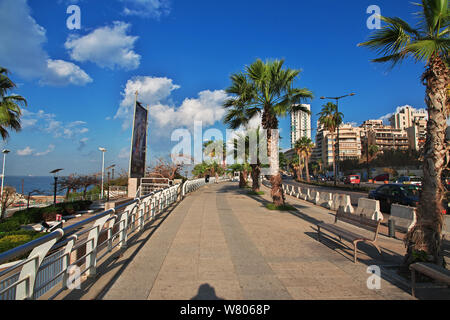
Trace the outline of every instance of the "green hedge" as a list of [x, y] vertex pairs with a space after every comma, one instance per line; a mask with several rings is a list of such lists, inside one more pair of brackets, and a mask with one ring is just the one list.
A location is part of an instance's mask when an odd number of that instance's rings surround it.
[[77, 201], [79, 202], [67, 203], [60, 203], [55, 206], [51, 206], [40, 208], [36, 208], [36, 207], [18, 211], [14, 213], [12, 217], [8, 218], [5, 222], [0, 223], [0, 232], [9, 232], [16, 231], [20, 230], [21, 225], [25, 225], [33, 223], [39, 223], [45, 220], [55, 220], [57, 214], [61, 214], [63, 216], [71, 215], [78, 211], [82, 211], [88, 209], [92, 203], [91, 201]]
[[0, 253], [5, 252], [12, 249], [34, 240], [41, 237], [46, 234], [32, 231], [20, 230], [21, 231], [7, 232], [0, 232]]

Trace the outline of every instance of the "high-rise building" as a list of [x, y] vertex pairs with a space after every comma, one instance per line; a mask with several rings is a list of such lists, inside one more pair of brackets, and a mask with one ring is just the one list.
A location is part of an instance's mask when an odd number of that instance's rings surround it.
[[389, 119], [390, 123], [393, 128], [398, 129], [404, 130], [411, 127], [418, 122], [423, 121], [427, 119], [428, 115], [427, 111], [423, 110], [417, 110], [410, 106], [404, 106]]
[[410, 144], [406, 130], [392, 128], [391, 126], [383, 126], [385, 127], [372, 128], [367, 131], [367, 136], [369, 141], [369, 145], [376, 145], [381, 153], [387, 150], [407, 150]]
[[[344, 124], [340, 126], [339, 133], [339, 156], [340, 160], [357, 159], [361, 159], [361, 128], [356, 128], [349, 124]], [[333, 148], [336, 148], [337, 131], [333, 133], [323, 129], [324, 126], [318, 125], [318, 130], [316, 136], [316, 147], [313, 152], [314, 159], [321, 159], [324, 165], [328, 166], [334, 164], [333, 152]]]
[[399, 111], [392, 115], [390, 119], [391, 126], [395, 129], [402, 130], [406, 130], [409, 142], [409, 146], [411, 149], [418, 150], [422, 147], [425, 141], [426, 137], [426, 131], [428, 114], [426, 110], [417, 110], [409, 106], [405, 106]]
[[[309, 113], [302, 111], [299, 111], [291, 113], [291, 148], [294, 148], [296, 141], [304, 137], [311, 139], [311, 116]], [[305, 107], [310, 111], [312, 107], [308, 104], [301, 105]]]

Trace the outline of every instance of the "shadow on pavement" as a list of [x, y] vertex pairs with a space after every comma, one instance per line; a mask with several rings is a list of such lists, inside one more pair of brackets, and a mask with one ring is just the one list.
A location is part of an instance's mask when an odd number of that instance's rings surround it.
[[203, 284], [199, 287], [197, 295], [194, 297], [190, 299], [192, 300], [226, 300], [217, 296], [214, 288], [208, 284]]
[[81, 300], [83, 296], [89, 293], [89, 291], [103, 275], [117, 268], [120, 268], [115, 274], [101, 290], [99, 294], [94, 298], [97, 300], [103, 298], [114, 284], [123, 272], [153, 235], [156, 231], [179, 204], [181, 202], [178, 202], [170, 207], [164, 212], [155, 217], [155, 220], [144, 228], [144, 232], [150, 230], [152, 231], [144, 238], [136, 241], [135, 240], [142, 236], [142, 233], [133, 234], [128, 240], [130, 244], [125, 251], [134, 250], [130, 257], [120, 261], [116, 261], [122, 257], [123, 253], [120, 249], [98, 265], [97, 270], [98, 278], [88, 279], [82, 283], [82, 288], [79, 290], [74, 290], [64, 296], [63, 300]]

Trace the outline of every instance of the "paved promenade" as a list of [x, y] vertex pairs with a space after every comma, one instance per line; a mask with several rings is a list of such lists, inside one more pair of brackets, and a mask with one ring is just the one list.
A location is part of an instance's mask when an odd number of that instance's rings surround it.
[[380, 241], [383, 252], [383, 261], [373, 247], [362, 244], [358, 264], [354, 264], [351, 247], [329, 240], [318, 243], [315, 223], [321, 221], [334, 222], [332, 214], [327, 210], [290, 197], [289, 202], [297, 207], [298, 213], [270, 211], [264, 207], [268, 196], [249, 196], [246, 190], [240, 190], [235, 183], [209, 185], [190, 195], [176, 207], [152, 233], [123, 267], [119, 276], [113, 279], [96, 299], [172, 300], [177, 299], [301, 299], [413, 299], [408, 293], [383, 277], [380, 290], [369, 290], [366, 283], [368, 278], [367, 267], [374, 264], [392, 265], [401, 263], [404, 247], [400, 241], [382, 237]]

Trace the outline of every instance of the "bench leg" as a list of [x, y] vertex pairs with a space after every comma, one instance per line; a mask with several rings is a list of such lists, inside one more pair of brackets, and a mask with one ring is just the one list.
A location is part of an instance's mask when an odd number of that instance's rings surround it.
[[320, 231], [321, 233], [320, 228], [320, 227], [318, 227], [318, 241], [321, 242]]
[[354, 247], [354, 263], [357, 263], [357, 243], [359, 242], [355, 242], [353, 243]]
[[380, 256], [382, 256], [382, 252], [380, 248], [376, 243], [372, 242], [370, 242], [377, 250], [379, 252]]
[[411, 270], [411, 294], [414, 298], [415, 297], [415, 293], [416, 279], [416, 275], [415, 270]]

